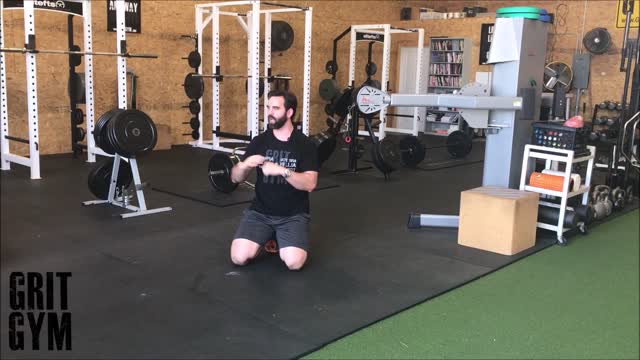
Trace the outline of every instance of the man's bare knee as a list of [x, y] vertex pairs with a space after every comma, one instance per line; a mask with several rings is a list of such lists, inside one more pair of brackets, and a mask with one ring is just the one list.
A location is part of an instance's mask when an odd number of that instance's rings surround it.
[[287, 266], [289, 270], [294, 271], [300, 270], [304, 265], [305, 261], [305, 259], [295, 259], [293, 260], [285, 261], [285, 263]]
[[233, 252], [231, 255], [231, 259], [234, 264], [240, 266], [246, 265], [250, 259], [249, 257], [240, 255], [241, 254], [233, 254]]
[[303, 267], [306, 261], [307, 255], [306, 251], [298, 248], [290, 247], [280, 249], [280, 256], [282, 260], [290, 270], [294, 271], [299, 270]]
[[251, 260], [257, 256], [259, 248], [260, 248], [258, 244], [246, 239], [235, 239], [232, 243], [230, 252], [230, 256], [232, 261], [235, 265], [242, 266], [247, 264]]

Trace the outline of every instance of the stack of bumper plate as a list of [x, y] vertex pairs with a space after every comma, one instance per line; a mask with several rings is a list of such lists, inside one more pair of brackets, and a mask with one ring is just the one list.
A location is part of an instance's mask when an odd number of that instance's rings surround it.
[[496, 15], [497, 18], [524, 18], [546, 22], [551, 22], [551, 15], [549, 15], [545, 9], [538, 8], [534, 7], [507, 7], [498, 9], [497, 8]]

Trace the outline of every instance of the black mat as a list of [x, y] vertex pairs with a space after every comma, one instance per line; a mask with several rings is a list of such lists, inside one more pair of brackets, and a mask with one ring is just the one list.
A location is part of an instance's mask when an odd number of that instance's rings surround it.
[[[159, 173], [153, 172], [150, 179], [152, 190], [219, 207], [226, 207], [250, 203], [253, 199], [255, 194], [252, 188], [242, 185], [233, 192], [228, 194], [216, 191], [209, 182], [206, 174], [209, 160], [213, 152], [209, 150], [183, 146], [179, 146], [155, 157], [162, 158], [153, 160], [166, 162], [172, 164]], [[315, 192], [335, 188], [340, 185], [320, 176]], [[255, 183], [255, 172], [247, 181]]]
[[427, 155], [424, 160], [414, 169], [424, 171], [433, 171], [447, 169], [453, 167], [465, 166], [484, 162], [485, 139], [481, 138], [474, 139], [472, 143], [473, 144], [471, 152], [466, 156], [462, 158], [452, 158], [448, 152], [445, 145], [441, 145], [443, 138], [438, 139], [434, 139], [434, 137], [429, 137], [427, 141], [430, 143], [435, 143], [436, 145], [427, 146]]
[[[1, 172], [1, 238], [0, 247], [2, 300], [0, 336], [8, 340], [9, 288], [8, 281], [11, 271], [72, 271], [69, 287], [70, 310], [73, 316], [73, 350], [69, 352], [43, 351], [11, 352], [6, 341], [1, 342], [1, 358], [219, 358], [232, 359], [298, 357], [377, 321], [485, 275], [556, 243], [554, 234], [541, 231], [535, 247], [510, 257], [457, 245], [457, 229], [405, 229], [408, 212], [454, 214], [458, 212], [460, 191], [481, 185], [482, 165], [476, 164], [434, 172], [410, 171], [386, 181], [373, 176], [335, 176], [328, 179], [342, 185], [334, 190], [311, 194], [311, 248], [308, 262], [301, 272], [289, 272], [276, 255], [263, 255], [247, 267], [236, 267], [229, 262], [229, 245], [244, 206], [220, 208], [155, 191], [145, 191], [148, 207], [171, 206], [174, 211], [122, 220], [117, 216], [124, 210], [108, 206], [82, 207], [80, 202], [91, 199], [85, 181], [91, 164], [64, 156], [42, 157], [42, 180], [30, 181], [26, 168], [15, 166], [10, 172]], [[184, 166], [169, 159], [184, 159], [173, 150], [151, 154], [140, 161], [142, 178], [153, 183], [164, 174]]]

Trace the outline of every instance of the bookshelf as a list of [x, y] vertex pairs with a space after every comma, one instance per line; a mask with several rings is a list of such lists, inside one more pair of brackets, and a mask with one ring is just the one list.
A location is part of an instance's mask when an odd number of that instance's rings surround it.
[[[429, 71], [427, 83], [427, 92], [437, 94], [450, 94], [459, 89], [469, 82], [469, 76], [471, 65], [471, 48], [472, 44], [471, 40], [466, 38], [444, 37], [434, 37], [430, 39], [430, 56]], [[447, 136], [452, 132], [459, 129], [459, 114], [455, 109], [439, 107], [433, 108], [427, 108], [427, 117], [425, 125], [425, 133], [436, 135]]]

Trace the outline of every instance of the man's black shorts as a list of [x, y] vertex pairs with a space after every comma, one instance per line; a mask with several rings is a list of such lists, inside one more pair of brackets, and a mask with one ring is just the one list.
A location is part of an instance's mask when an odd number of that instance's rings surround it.
[[276, 216], [266, 215], [250, 209], [245, 209], [243, 217], [233, 239], [247, 239], [257, 243], [262, 246], [270, 239], [276, 240], [279, 248], [283, 248], [292, 246], [308, 251], [309, 243], [308, 235], [309, 235], [310, 214], [298, 214], [291, 216]]

